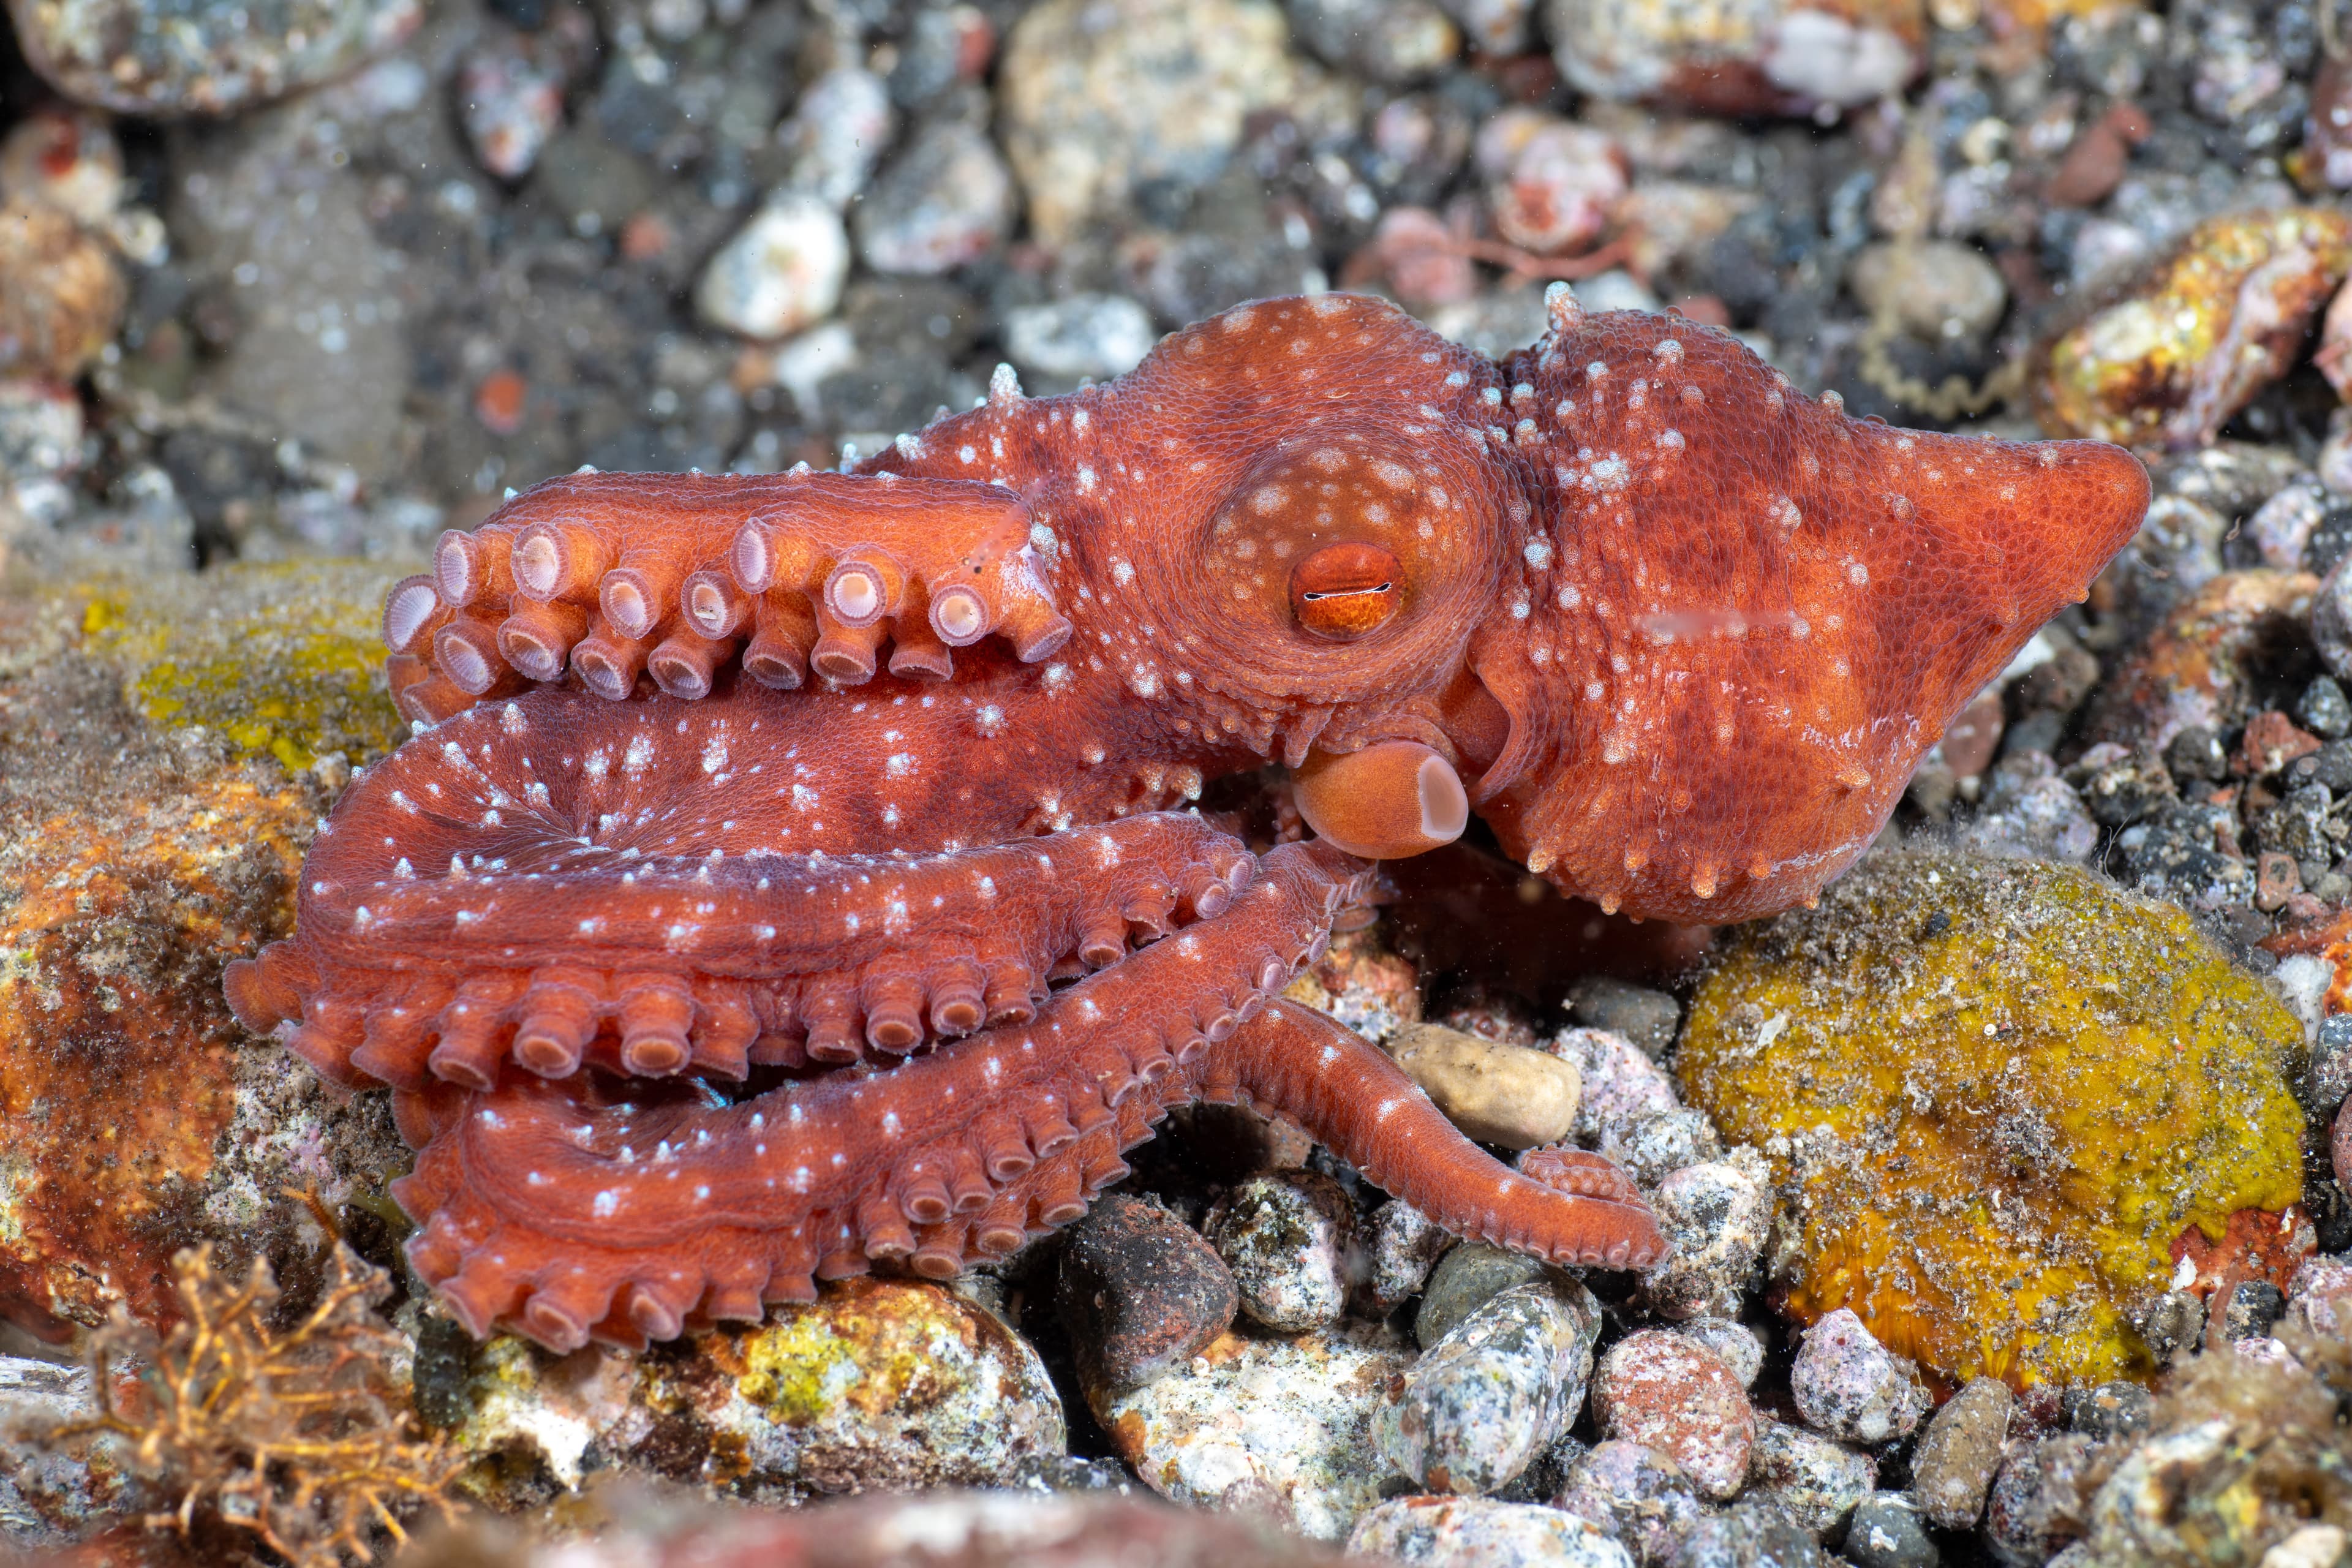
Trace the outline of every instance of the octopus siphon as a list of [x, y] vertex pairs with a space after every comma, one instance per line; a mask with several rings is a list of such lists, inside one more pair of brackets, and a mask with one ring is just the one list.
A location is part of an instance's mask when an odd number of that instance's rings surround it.
[[[293, 934], [227, 974], [231, 1005], [338, 1086], [387, 1086], [416, 1165], [395, 1184], [415, 1269], [475, 1334], [507, 1328], [554, 1349], [651, 1341], [814, 1297], [816, 1282], [883, 1267], [946, 1279], [1077, 1218], [1172, 1106], [1237, 1101], [1292, 1118], [1370, 1180], [1456, 1233], [1555, 1260], [1640, 1269], [1666, 1249], [1639, 1190], [1601, 1156], [1562, 1146], [1505, 1164], [1459, 1133], [1379, 1048], [1280, 994], [1363, 890], [1374, 862], [1444, 845], [1480, 817], [1506, 852], [1565, 892], [1640, 917], [1722, 924], [1807, 901], [1868, 847], [1943, 726], [2137, 529], [2149, 491], [2137, 459], [2097, 442], [2018, 443], [1900, 430], [1802, 395], [1729, 334], [1672, 315], [1589, 313], [1559, 285], [1542, 339], [1499, 363], [1452, 344], [1383, 301], [1344, 294], [1249, 303], [1172, 335], [1121, 380], [1033, 400], [1001, 369], [983, 405], [937, 421], [843, 474], [572, 474], [524, 491], [387, 595], [388, 678], [415, 735], [342, 795], [306, 861]], [[1258, 854], [1192, 806], [1209, 780], [1282, 763], [1310, 837]]]

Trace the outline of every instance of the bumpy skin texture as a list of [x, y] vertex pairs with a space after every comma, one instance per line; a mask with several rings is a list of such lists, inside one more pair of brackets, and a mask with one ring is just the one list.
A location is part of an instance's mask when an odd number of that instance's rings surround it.
[[[1321, 841], [1258, 858], [1179, 807], [1211, 776], [1275, 760], [1319, 769], [1318, 806], [1336, 820], [1393, 824], [1414, 848], [1426, 802], [1386, 795], [1454, 776], [1510, 850], [1565, 890], [1644, 916], [1720, 923], [1808, 900], [1865, 847], [1950, 715], [2133, 533], [2147, 498], [2138, 463], [2095, 443], [2008, 444], [1895, 431], [1805, 399], [1727, 336], [1673, 317], [1584, 316], [1562, 290], [1546, 339], [1500, 365], [1449, 344], [1381, 301], [1341, 296], [1248, 304], [1172, 337], [1120, 383], [1031, 402], [1002, 373], [986, 406], [937, 423], [846, 476], [572, 476], [525, 493], [392, 594], [385, 627], [403, 708], [435, 725], [352, 787], [308, 864], [295, 936], [230, 975], [234, 1005], [340, 1083], [389, 1083], [420, 1162], [398, 1195], [422, 1225], [411, 1255], [469, 1327], [512, 1326], [553, 1346], [664, 1337], [699, 1319], [741, 1317], [880, 1261], [941, 1277], [1075, 1217], [1168, 1106], [1202, 1098], [1268, 1104], [1446, 1226], [1544, 1256], [1640, 1268], [1664, 1251], [1640, 1195], [1605, 1162], [1569, 1152], [1515, 1175], [1463, 1139], [1377, 1050], [1272, 994], [1319, 949], [1364, 863]], [[1329, 765], [1382, 744], [1399, 765]]]

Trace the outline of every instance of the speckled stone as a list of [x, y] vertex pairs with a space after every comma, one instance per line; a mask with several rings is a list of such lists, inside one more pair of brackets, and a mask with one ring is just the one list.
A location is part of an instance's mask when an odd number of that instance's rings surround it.
[[1699, 103], [1719, 111], [1747, 114], [1816, 110], [1828, 114], [1897, 93], [1917, 68], [1924, 42], [1924, 19], [1917, 0], [1873, 0], [1830, 8], [1801, 0], [1748, 0], [1704, 8], [1617, 0], [1547, 0], [1544, 13], [1556, 62], [1566, 79], [1580, 91], [1612, 100], [1662, 100]]
[[1423, 1350], [1430, 1350], [1464, 1318], [1502, 1290], [1545, 1278], [1549, 1270], [1537, 1260], [1483, 1243], [1463, 1243], [1447, 1251], [1431, 1273], [1413, 1322], [1415, 1339]]
[[1903, 1493], [1875, 1492], [1855, 1507], [1842, 1546], [1843, 1554], [1860, 1568], [1938, 1568], [1942, 1555], [1927, 1529], [1915, 1500]]
[[1134, 1387], [1187, 1362], [1228, 1328], [1238, 1305], [1234, 1276], [1202, 1235], [1162, 1208], [1129, 1194], [1113, 1193], [1099, 1200], [1070, 1234], [1063, 1251], [1055, 1300], [1089, 1382], [1116, 1392]]
[[1927, 1522], [1943, 1529], [1965, 1529], [1974, 1524], [1983, 1510], [1986, 1494], [2001, 1458], [2013, 1397], [2007, 1384], [1997, 1379], [1980, 1376], [1970, 1380], [1937, 1412], [1920, 1440], [1913, 1458], [1914, 1490]]
[[1676, 1325], [1674, 1331], [1717, 1354], [1745, 1387], [1752, 1388], [1762, 1369], [1767, 1345], [1762, 1331], [1734, 1320], [1718, 1317], [1702, 1317]]
[[1674, 1568], [1832, 1568], [1835, 1561], [1797, 1523], [1770, 1503], [1743, 1500], [1726, 1511], [1700, 1515], [1675, 1541], [1672, 1556], [1665, 1560]]
[[1618, 1342], [1601, 1359], [1594, 1375], [1592, 1395], [1595, 1418], [1603, 1436], [1625, 1439], [1655, 1448], [1672, 1458], [1704, 1495], [1721, 1500], [1734, 1497], [1745, 1480], [1756, 1430], [1756, 1415], [1736, 1375], [1712, 1352], [1669, 1331], [1644, 1329]]
[[2011, 1446], [1996, 1474], [1986, 1500], [1983, 1537], [1993, 1555], [2009, 1568], [2036, 1568], [2084, 1533], [2089, 1497], [2084, 1485], [2098, 1445], [2080, 1433], [2067, 1433]]
[[1600, 1304], [1580, 1284], [1559, 1277], [1514, 1287], [1493, 1297], [1466, 1317], [1424, 1354], [1384, 1403], [1375, 1425], [1376, 1439], [1391, 1466], [1432, 1491], [1485, 1495], [1507, 1485], [1573, 1422], [1582, 1407], [1601, 1318]]
[[1754, 1149], [1739, 1145], [1723, 1158], [1678, 1169], [1658, 1184], [1652, 1199], [1661, 1227], [1675, 1245], [1675, 1253], [1642, 1278], [1641, 1295], [1660, 1315], [1681, 1321], [1703, 1316], [1736, 1316], [1742, 1309], [1772, 1222], [1775, 1200], [1765, 1162]]
[[1377, 1327], [1355, 1326], [1271, 1340], [1223, 1335], [1179, 1373], [1113, 1399], [1094, 1401], [1095, 1413], [1118, 1451], [1149, 1487], [1175, 1501], [1209, 1508], [1250, 1508], [1316, 1540], [1339, 1540], [1358, 1515], [1379, 1500], [1379, 1488], [1391, 1473], [1371, 1436], [1379, 1395], [1406, 1371], [1413, 1359], [1400, 1341]]
[[1721, 1147], [1705, 1117], [1683, 1106], [1670, 1079], [1657, 1063], [1623, 1035], [1600, 1029], [1572, 1028], [1553, 1037], [1542, 1048], [1577, 1068], [1585, 1086], [1576, 1126], [1577, 1141], [1615, 1160], [1638, 1184], [1655, 1185], [1675, 1171], [1718, 1157]]
[[855, 230], [859, 256], [878, 273], [935, 275], [974, 261], [996, 247], [1007, 234], [1014, 210], [1013, 181], [993, 143], [982, 130], [958, 121], [943, 121], [921, 128], [880, 174], [856, 211]]
[[1006, 352], [1015, 365], [1046, 379], [1061, 381], [1108, 380], [1130, 371], [1147, 355], [1159, 336], [1147, 309], [1125, 295], [1095, 293], [1078, 295], [1008, 311], [1005, 321]]
[[1759, 1417], [1750, 1458], [1747, 1496], [1772, 1503], [1816, 1536], [1835, 1536], [1857, 1505], [1870, 1494], [1876, 1482], [1877, 1466], [1870, 1456], [1796, 1426]]
[[1211, 1214], [1204, 1233], [1235, 1280], [1242, 1311], [1257, 1323], [1279, 1332], [1297, 1332], [1336, 1323], [1346, 1309], [1349, 1278], [1360, 1267], [1353, 1205], [1332, 1177], [1297, 1169], [1255, 1176], [1243, 1184]]
[[1691, 1528], [1707, 1509], [1678, 1466], [1664, 1453], [1639, 1444], [1613, 1439], [1600, 1444], [1570, 1462], [1551, 1505], [1594, 1522], [1622, 1545], [1643, 1568], [1670, 1563], [1678, 1535]]
[[247, 0], [232, 6], [211, 0], [8, 0], [26, 59], [67, 98], [91, 106], [142, 116], [226, 115], [336, 78], [404, 38], [425, 15], [421, 0]]
[[1910, 1434], [1927, 1412], [1930, 1401], [1917, 1380], [1913, 1363], [1886, 1351], [1850, 1308], [1832, 1310], [1806, 1330], [1790, 1373], [1791, 1393], [1799, 1413], [1808, 1425], [1835, 1439], [1874, 1445]]
[[1347, 1538], [1348, 1552], [1436, 1568], [1633, 1568], [1633, 1558], [1590, 1521], [1544, 1506], [1468, 1498], [1406, 1497], [1385, 1502], [1365, 1513]]
[[1399, 1199], [1384, 1205], [1372, 1217], [1367, 1248], [1371, 1267], [1363, 1289], [1364, 1303], [1372, 1315], [1384, 1316], [1421, 1291], [1435, 1266], [1455, 1244], [1455, 1238], [1417, 1209]]

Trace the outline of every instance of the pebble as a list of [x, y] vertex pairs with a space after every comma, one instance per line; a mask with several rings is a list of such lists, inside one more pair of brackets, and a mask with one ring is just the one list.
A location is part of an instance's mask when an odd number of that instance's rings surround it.
[[1634, 1568], [1625, 1550], [1586, 1519], [1539, 1505], [1470, 1498], [1405, 1497], [1384, 1502], [1367, 1511], [1348, 1536], [1345, 1549], [1353, 1555], [1441, 1568]]
[[1679, 1033], [1682, 1013], [1680, 1002], [1667, 993], [1607, 976], [1585, 976], [1570, 984], [1565, 1000], [1570, 1018], [1578, 1025], [1622, 1037], [1654, 1061], [1662, 1058]]
[[1300, 64], [1288, 52], [1282, 10], [1264, 0], [1046, 0], [1024, 14], [1010, 31], [996, 89], [999, 123], [1009, 158], [1026, 193], [1032, 233], [1045, 247], [1057, 248], [1081, 235], [1090, 216], [1118, 213], [1141, 185], [1198, 188], [1220, 174], [1243, 137], [1246, 119], [1262, 110], [1281, 109], [1312, 117]]
[[2315, 478], [2300, 476], [2268, 499], [2242, 525], [2245, 536], [2252, 540], [2264, 564], [2284, 571], [2305, 570], [2307, 544], [2329, 508], [2326, 494]]
[[1927, 1412], [1930, 1399], [1916, 1379], [1914, 1363], [1887, 1351], [1850, 1309], [1839, 1307], [1806, 1329], [1790, 1373], [1791, 1394], [1799, 1414], [1808, 1425], [1835, 1439], [1874, 1445], [1910, 1434]]
[[1568, 81], [1580, 91], [1614, 102], [1655, 100], [1688, 102], [1718, 112], [1745, 115], [1826, 111], [1866, 104], [1900, 91], [1917, 68], [1925, 40], [1918, 8], [1901, 0], [1866, 0], [1832, 11], [1798, 0], [1759, 0], [1732, 11], [1697, 10], [1656, 0], [1547, 0], [1544, 12], [1557, 66]]
[[2288, 1320], [2313, 1333], [2327, 1335], [2352, 1331], [2352, 1258], [2316, 1257], [2305, 1259], [2290, 1280], [2288, 1298]]
[[1117, 1450], [1149, 1487], [1176, 1502], [1213, 1509], [1248, 1507], [1313, 1539], [1336, 1541], [1373, 1503], [1390, 1472], [1370, 1434], [1378, 1400], [1368, 1396], [1403, 1376], [1412, 1357], [1384, 1330], [1358, 1326], [1262, 1341], [1228, 1333], [1203, 1350], [1182, 1375], [1162, 1378], [1116, 1398], [1093, 1402], [1094, 1412]]
[[1332, 65], [1353, 68], [1376, 82], [1401, 83], [1429, 75], [1454, 58], [1460, 49], [1461, 37], [1444, 10], [1427, 0], [1288, 0], [1286, 8], [1298, 40]]
[[1668, 1561], [1675, 1568], [1832, 1568], [1834, 1561], [1801, 1526], [1770, 1502], [1744, 1500], [1726, 1511], [1703, 1515], [1678, 1539]]
[[129, 295], [112, 248], [63, 209], [22, 195], [0, 206], [0, 377], [37, 377], [70, 383], [99, 356], [119, 329]]
[[1478, 1495], [1496, 1491], [1513, 1480], [1576, 1419], [1582, 1408], [1601, 1320], [1601, 1306], [1582, 1285], [1558, 1277], [1513, 1287], [1488, 1300], [1431, 1347], [1392, 1391], [1375, 1421], [1376, 1440], [1388, 1462], [1428, 1490]]
[[2294, 710], [2295, 721], [2304, 728], [2325, 741], [2340, 740], [2352, 733], [2352, 703], [2338, 682], [2328, 676], [2314, 678], [2298, 699]]
[[1705, 1117], [1682, 1106], [1672, 1081], [1651, 1056], [1621, 1034], [1592, 1028], [1572, 1028], [1562, 1031], [1540, 1047], [1578, 1068], [1583, 1089], [1575, 1131], [1578, 1141], [1617, 1161], [1638, 1184], [1654, 1186], [1672, 1173], [1718, 1155], [1721, 1148]]
[[850, 262], [849, 245], [840, 219], [827, 203], [809, 195], [786, 193], [775, 197], [711, 258], [696, 292], [696, 306], [706, 321], [752, 339], [772, 339], [796, 332], [830, 314], [838, 303]]
[[1973, 1377], [1936, 1413], [1918, 1443], [1912, 1460], [1913, 1489], [1926, 1520], [1938, 1528], [1958, 1530], [1972, 1527], [1983, 1511], [1986, 1496], [2002, 1456], [2013, 1397], [2007, 1384], [1995, 1377]]
[[2224, 1310], [2222, 1331], [2224, 1341], [2232, 1342], [2268, 1337], [2285, 1310], [2285, 1295], [2277, 1286], [2266, 1280], [2241, 1280], [2231, 1289]]
[[1661, 1227], [1676, 1247], [1673, 1256], [1643, 1277], [1639, 1294], [1663, 1316], [1681, 1321], [1702, 1317], [1732, 1317], [1741, 1311], [1773, 1220], [1774, 1196], [1766, 1163], [1754, 1149], [1742, 1145], [1722, 1158], [1677, 1170], [1657, 1184], [1652, 1205]]
[[1948, 240], [1879, 242], [1865, 247], [1855, 257], [1847, 279], [1853, 293], [1874, 320], [1889, 320], [1916, 337], [1933, 342], [1973, 342], [1996, 327], [2007, 308], [2008, 289], [1999, 269], [1978, 248]]
[[1868, 1455], [1799, 1426], [1759, 1416], [1748, 1471], [1748, 1489], [1743, 1495], [1776, 1505], [1814, 1536], [1834, 1536], [1858, 1504], [1872, 1492], [1877, 1479], [1877, 1463]]
[[820, 76], [802, 92], [790, 117], [776, 134], [793, 154], [789, 184], [793, 191], [811, 195], [839, 212], [865, 190], [873, 170], [895, 134], [896, 120], [887, 85], [879, 76], [855, 66], [837, 66]]
[[1006, 353], [1014, 364], [1043, 378], [1074, 384], [1084, 379], [1108, 380], [1130, 371], [1149, 353], [1158, 337], [1149, 310], [1125, 295], [1093, 293], [1074, 295], [1047, 303], [1018, 308], [1008, 312], [1005, 321]]
[[1488, 1040], [1435, 1024], [1417, 1024], [1400, 1031], [1386, 1046], [1397, 1063], [1459, 1129], [1475, 1140], [1514, 1151], [1559, 1142], [1576, 1131], [1580, 1095], [1580, 1077], [1573, 1065], [1544, 1051]]
[[1702, 1317], [1675, 1325], [1674, 1331], [1713, 1352], [1726, 1363], [1744, 1387], [1751, 1388], [1761, 1371], [1767, 1349], [1761, 1331], [1745, 1323], [1723, 1317]]
[[85, 417], [79, 398], [65, 384], [50, 380], [0, 380], [0, 555], [5, 555], [11, 514], [30, 525], [55, 525], [69, 517], [74, 502], [68, 482], [85, 461]]
[[1756, 1415], [1736, 1375], [1711, 1352], [1665, 1331], [1643, 1330], [1621, 1341], [1602, 1357], [1593, 1377], [1592, 1400], [1597, 1425], [1604, 1437], [1623, 1438], [1655, 1448], [1672, 1458], [1702, 1493], [1719, 1501], [1735, 1496], [1745, 1479], [1756, 1432]]
[[28, 62], [60, 93], [79, 103], [122, 113], [158, 117], [232, 114], [340, 77], [407, 37], [425, 15], [421, 0], [251, 0], [231, 6], [203, 0], [10, 0], [19, 43]]
[[1955, 837], [1958, 847], [1997, 858], [2052, 858], [2080, 864], [2100, 844], [2100, 831], [2076, 791], [2059, 776], [2053, 761], [2042, 751], [2028, 750], [2006, 754], [1990, 773], [1979, 812]]
[[593, 34], [584, 13], [568, 9], [558, 13], [558, 24], [537, 35], [498, 29], [467, 52], [458, 67], [457, 87], [461, 122], [477, 160], [485, 171], [501, 179], [518, 180], [531, 170], [542, 150], [563, 124], [564, 93], [572, 75], [594, 48]]
[[1856, 1506], [1843, 1543], [1843, 1554], [1859, 1568], [1938, 1568], [1942, 1555], [1923, 1522], [1917, 1505], [1906, 1494], [1875, 1491]]
[[1400, 1199], [1385, 1204], [1373, 1217], [1367, 1246], [1371, 1268], [1363, 1292], [1371, 1315], [1384, 1317], [1423, 1290], [1436, 1265], [1455, 1244], [1455, 1237], [1417, 1209]]
[[876, 271], [887, 274], [938, 275], [982, 258], [1002, 243], [1013, 218], [1014, 196], [1012, 175], [985, 132], [960, 121], [942, 121], [925, 126], [881, 174], [858, 205], [855, 226], [859, 256]]
[[1577, 1458], [1568, 1467], [1551, 1505], [1595, 1523], [1626, 1548], [1637, 1563], [1647, 1565], [1667, 1563], [1678, 1535], [1691, 1528], [1707, 1510], [1679, 1467], [1664, 1454], [1638, 1443], [1614, 1439], [1602, 1442]]
[[1628, 162], [1613, 136], [1529, 108], [1506, 109], [1487, 120], [1476, 137], [1474, 151], [1477, 165], [1487, 180], [1487, 198], [1496, 229], [1507, 241], [1541, 257], [1587, 251], [1610, 227], [1630, 188]]
[[1262, 1326], [1282, 1333], [1295, 1333], [1336, 1323], [1345, 1311], [1350, 1274], [1360, 1267], [1352, 1203], [1336, 1180], [1316, 1172], [1291, 1170], [1257, 1175], [1243, 1183], [1212, 1212], [1205, 1228], [1206, 1237], [1232, 1273], [1242, 1311]]
[[1996, 1558], [2014, 1568], [2032, 1568], [2045, 1562], [2084, 1531], [2083, 1512], [2088, 1502], [2083, 1485], [2097, 1447], [2094, 1440], [2080, 1433], [2067, 1433], [2015, 1445], [1996, 1474], [1985, 1504], [1984, 1538]]
[[2119, 1436], [2133, 1436], [2147, 1430], [2152, 1419], [2153, 1397], [2147, 1388], [2135, 1383], [2116, 1381], [2067, 1391], [2061, 1401], [2072, 1429], [2102, 1441]]
[[2066, 774], [2093, 820], [2107, 827], [2123, 827], [2145, 818], [2179, 800], [2179, 794], [2164, 758], [2150, 746], [2126, 747], [2116, 742], [2102, 742], [2088, 749]]
[[1163, 1208], [1129, 1194], [1114, 1193], [1098, 1201], [1072, 1232], [1063, 1250], [1055, 1296], [1060, 1315], [1078, 1349], [1089, 1384], [1117, 1394], [1139, 1385], [1189, 1362], [1230, 1326], [1239, 1301], [1234, 1277], [1206, 1238]]
[[2352, 1542], [2345, 1528], [2335, 1524], [2318, 1523], [2304, 1525], [2268, 1549], [2260, 1562], [2259, 1568], [2339, 1568]]
[[1540, 1261], [1484, 1243], [1465, 1242], [1445, 1252], [1431, 1274], [1414, 1321], [1414, 1338], [1424, 1351], [1432, 1349], [1454, 1328], [1488, 1300], [1504, 1290], [1545, 1279], [1549, 1271]]

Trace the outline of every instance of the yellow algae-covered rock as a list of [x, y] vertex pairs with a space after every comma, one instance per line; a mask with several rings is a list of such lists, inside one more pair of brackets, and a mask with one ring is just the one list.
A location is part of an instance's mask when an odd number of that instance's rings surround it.
[[766, 1325], [711, 1331], [638, 1355], [596, 1346], [561, 1358], [511, 1336], [499, 1336], [475, 1353], [458, 1443], [478, 1457], [507, 1452], [537, 1462], [556, 1483], [575, 1488], [599, 1468], [619, 1465], [755, 1497], [1013, 1484], [1030, 1468], [1066, 1452], [1065, 1415], [1042, 1363], [1028, 1342], [980, 1304], [935, 1283], [862, 1278], [826, 1284], [815, 1304], [774, 1308]]
[[[212, 1240], [225, 1267], [239, 1272], [259, 1252], [294, 1281], [312, 1249], [282, 1189], [315, 1185], [330, 1204], [362, 1196], [400, 1155], [382, 1105], [337, 1106], [275, 1046], [238, 1028], [219, 993], [221, 968], [289, 928], [294, 879], [329, 796], [320, 779], [239, 752], [226, 738], [233, 720], [282, 697], [287, 716], [265, 721], [302, 757], [324, 742], [363, 748], [365, 696], [348, 701], [268, 669], [268, 598], [282, 594], [324, 622], [331, 602], [318, 578], [263, 585], [259, 574], [217, 574], [223, 625], [212, 627], [207, 590], [155, 587], [142, 603], [88, 590], [0, 603], [0, 1318], [51, 1338], [101, 1322], [116, 1301], [145, 1318], [171, 1313], [170, 1259], [180, 1247]], [[142, 680], [209, 646], [223, 673], [203, 694], [205, 731], [152, 721], [141, 712]], [[237, 645], [249, 649], [253, 684], [240, 687], [226, 671]]]
[[2258, 982], [2231, 965], [2177, 907], [2132, 896], [2074, 867], [1898, 853], [1873, 857], [1829, 891], [1819, 909], [1748, 929], [1714, 963], [1699, 989], [1675, 1067], [1688, 1097], [1731, 1139], [1763, 1148], [1796, 1215], [1775, 1265], [1789, 1311], [1804, 1322], [1851, 1307], [1882, 1342], [1953, 1384], [1981, 1373], [2026, 1383], [2084, 1384], [2153, 1372], [2132, 1317], [2168, 1289], [2184, 1231], [2220, 1243], [2239, 1210], [2283, 1211], [2300, 1198], [2302, 1118], [2285, 1078], [2302, 1049], [2301, 1026]]
[[2115, 301], [2061, 336], [2050, 348], [2039, 400], [2042, 421], [2053, 436], [2087, 437], [2134, 445], [2182, 447], [2205, 443], [2266, 384], [2284, 373], [2302, 348], [2311, 319], [2352, 270], [2352, 215], [2330, 208], [2291, 208], [2236, 214], [2210, 220], [2193, 230], [2170, 257]]

